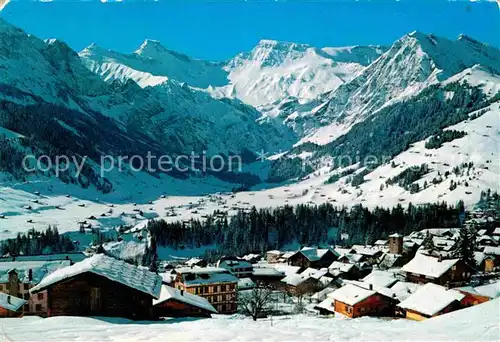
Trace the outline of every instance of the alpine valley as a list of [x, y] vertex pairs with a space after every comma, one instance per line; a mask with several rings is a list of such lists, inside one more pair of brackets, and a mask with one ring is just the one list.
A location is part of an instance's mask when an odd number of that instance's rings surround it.
[[[500, 102], [500, 50], [463, 35], [454, 40], [417, 32], [409, 33], [388, 46], [315, 47], [303, 44], [263, 40], [250, 50], [222, 63], [198, 60], [166, 48], [159, 41], [147, 40], [133, 52], [125, 54], [92, 44], [80, 52], [73, 51], [66, 43], [56, 40], [41, 40], [0, 19], [0, 224], [4, 240], [31, 229], [42, 230], [56, 224], [60, 232], [78, 231], [82, 224], [95, 228], [144, 227], [149, 219], [163, 218], [167, 221], [202, 219], [220, 209], [230, 216], [252, 207], [267, 208], [288, 205], [329, 203], [349, 207], [358, 204], [371, 208], [445, 201], [451, 205], [462, 199], [468, 207], [478, 202], [482, 189], [499, 190]], [[219, 171], [213, 166], [206, 171], [136, 172], [130, 168], [122, 172], [116, 170], [100, 175], [101, 156], [189, 155], [193, 152], [210, 156], [240, 156], [244, 164], [243, 172]], [[56, 176], [56, 169], [29, 173], [23, 169], [23, 157], [29, 154], [50, 156], [54, 161], [57, 155], [77, 156], [68, 170]], [[82, 173], [77, 176], [78, 163], [84, 161]]]

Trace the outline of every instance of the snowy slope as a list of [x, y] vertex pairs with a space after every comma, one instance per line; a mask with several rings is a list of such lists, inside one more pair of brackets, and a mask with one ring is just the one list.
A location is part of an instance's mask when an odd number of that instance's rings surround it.
[[171, 319], [161, 322], [134, 322], [123, 319], [107, 319], [76, 317], [57, 317], [45, 319], [37, 317], [7, 318], [2, 333], [7, 340], [24, 341], [32, 340], [49, 341], [60, 339], [61, 334], [65, 336], [65, 340], [92, 341], [156, 341], [159, 337], [168, 336], [168, 340], [183, 341], [204, 341], [208, 340], [227, 341], [298, 341], [313, 340], [324, 341], [328, 340], [359, 341], [367, 340], [374, 341], [413, 341], [446, 340], [465, 341], [476, 340], [485, 341], [498, 339], [499, 299], [433, 318], [422, 322], [418, 322], [402, 319], [392, 320], [364, 317], [356, 319], [328, 318], [303, 315], [291, 315], [258, 320], [254, 322], [249, 318], [235, 315], [231, 316], [216, 316], [211, 319]]
[[[3, 238], [13, 237], [18, 232], [26, 231], [31, 228], [44, 229], [50, 224], [57, 224], [60, 231], [77, 231], [79, 226], [78, 222], [85, 220], [94, 227], [111, 228], [121, 225], [144, 227], [149, 218], [161, 217], [168, 221], [185, 220], [192, 218], [203, 219], [203, 215], [209, 214], [221, 209], [221, 203], [227, 206], [228, 215], [233, 215], [237, 212], [236, 208], [250, 208], [254, 206], [261, 208], [301, 204], [319, 204], [327, 202], [340, 206], [350, 206], [358, 204], [371, 208], [377, 206], [392, 207], [398, 204], [405, 206], [410, 202], [415, 205], [443, 200], [453, 205], [461, 198], [469, 209], [479, 201], [481, 191], [488, 188], [499, 190], [500, 165], [496, 162], [500, 156], [500, 103], [494, 103], [488, 112], [475, 119], [466, 121], [448, 128], [467, 132], [466, 137], [444, 144], [441, 148], [429, 150], [424, 147], [425, 141], [417, 142], [409, 149], [365, 176], [365, 182], [356, 188], [347, 182], [347, 176], [332, 184], [325, 184], [326, 180], [333, 174], [343, 170], [331, 171], [326, 165], [302, 180], [288, 185], [253, 191], [217, 195], [218, 200], [202, 194], [214, 193], [222, 189], [231, 190], [230, 186], [214, 179], [192, 179], [187, 181], [164, 178], [159, 184], [145, 175], [141, 178], [120, 178], [120, 182], [129, 185], [121, 191], [105, 195], [61, 184], [57, 186], [54, 182], [30, 183], [13, 188], [3, 187], [0, 199], [0, 213], [7, 215], [0, 223], [7, 228], [2, 231]], [[414, 194], [397, 185], [386, 186], [386, 180], [397, 175], [410, 166], [419, 166], [426, 162], [431, 170], [417, 182], [422, 187], [427, 181], [428, 187]], [[473, 161], [474, 167], [457, 175], [452, 172], [453, 168]], [[438, 177], [438, 171], [442, 176], [442, 182], [433, 186], [432, 179]], [[451, 191], [450, 184], [451, 180], [461, 184]], [[168, 216], [173, 206], [176, 216]], [[42, 198], [33, 194], [35, 190], [40, 191]], [[32, 210], [23, 209], [24, 205], [32, 205]], [[168, 193], [167, 198], [159, 198], [162, 193]], [[32, 203], [33, 199], [40, 199], [40, 204]], [[65, 197], [64, 193], [72, 193], [72, 198]], [[87, 218], [92, 215], [96, 216], [95, 221]], [[448, 170], [450, 174], [446, 179], [444, 175]], [[80, 203], [85, 203], [85, 207], [79, 207]], [[138, 215], [138, 210], [142, 211], [144, 215]], [[391, 166], [392, 160], [396, 167]], [[28, 225], [27, 220], [33, 220]]]
[[325, 144], [344, 134], [356, 123], [362, 121], [375, 114], [380, 109], [395, 101], [399, 101], [414, 95], [431, 84], [443, 81], [475, 65], [480, 65], [493, 74], [500, 74], [500, 51], [466, 36], [461, 36], [454, 41], [432, 35], [426, 35], [419, 32], [413, 32], [403, 37], [394, 43], [390, 49], [353, 79], [326, 95], [321, 104], [313, 103], [315, 108], [311, 110], [311, 104], [305, 104], [306, 109], [296, 108], [296, 112], [291, 114], [291, 121], [300, 121], [301, 125], [306, 127], [305, 136], [300, 142], [310, 141], [320, 144]]

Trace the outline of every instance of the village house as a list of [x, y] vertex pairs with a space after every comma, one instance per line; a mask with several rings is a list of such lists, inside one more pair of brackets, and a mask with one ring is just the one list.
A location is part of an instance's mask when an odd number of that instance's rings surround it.
[[247, 278], [252, 276], [253, 272], [253, 265], [249, 262], [245, 260], [240, 259], [233, 257], [223, 257], [217, 262], [217, 267], [227, 269], [230, 273], [239, 278]]
[[48, 305], [47, 316], [96, 316], [123, 317], [133, 319], [154, 319], [152, 304], [152, 299], [159, 299], [162, 281], [160, 276], [143, 268], [138, 267], [102, 254], [98, 254], [73, 265], [59, 269], [47, 276], [37, 285], [29, 291], [33, 295], [46, 291], [48, 299]]
[[203, 259], [197, 258], [191, 258], [185, 262], [185, 265], [188, 267], [195, 267], [193, 266], [202, 267], [206, 267], [207, 265], [207, 261]]
[[353, 248], [356, 252], [356, 254], [364, 256], [364, 261], [368, 262], [371, 266], [377, 263], [380, 256], [384, 253], [380, 249], [370, 246], [354, 245]]
[[397, 302], [395, 298], [388, 296], [380, 291], [373, 290], [370, 284], [368, 289], [352, 284], [347, 284], [329, 295], [334, 301], [334, 308], [335, 312], [342, 314], [348, 317], [353, 318], [364, 316], [393, 316], [395, 308]]
[[473, 287], [471, 286], [467, 286], [465, 287], [457, 288], [453, 289], [456, 290], [464, 294], [464, 298], [461, 301], [461, 306], [464, 307], [468, 307], [484, 303], [485, 302], [490, 300], [491, 298], [480, 293]]
[[241, 259], [245, 260], [251, 263], [251, 264], [255, 264], [256, 263], [261, 259], [261, 255], [252, 253], [251, 253], [242, 257]]
[[386, 248], [387, 248], [388, 244], [388, 240], [377, 240], [376, 242], [375, 240], [374, 247], [376, 247], [382, 250]]
[[337, 260], [338, 254], [329, 249], [320, 249], [312, 247], [304, 247], [299, 251], [292, 255], [288, 260], [289, 264], [293, 266], [299, 266], [304, 269], [312, 267], [318, 269], [329, 266], [333, 261]]
[[418, 283], [427, 283], [429, 282], [442, 285], [449, 284], [453, 284], [460, 285], [470, 280], [471, 276], [475, 273], [475, 269], [468, 265], [463, 260], [457, 259], [444, 259], [441, 257], [433, 257], [419, 253], [418, 252], [412, 260], [401, 268], [401, 272], [405, 275], [407, 281]]
[[26, 300], [23, 309], [24, 315], [31, 315], [46, 316], [47, 312], [47, 294], [45, 290], [35, 295], [30, 295], [29, 290], [41, 281], [47, 275], [59, 269], [71, 265], [71, 260], [64, 260], [62, 261], [5, 261], [0, 264], [0, 292], [8, 294], [14, 297], [18, 297]]
[[485, 246], [483, 250], [483, 252], [485, 256], [485, 271], [488, 272], [493, 272], [499, 265], [500, 267], [500, 247]]
[[292, 295], [300, 297], [306, 294], [312, 294], [318, 291], [320, 288], [319, 278], [315, 278], [307, 274], [293, 274], [288, 276], [281, 280], [283, 287], [284, 291]]
[[280, 258], [283, 254], [284, 253], [277, 250], [271, 250], [266, 253], [266, 261], [269, 263], [278, 263]]
[[210, 315], [217, 312], [213, 306], [209, 303], [207, 299], [190, 293], [185, 291], [174, 288], [167, 285], [162, 285], [161, 289], [160, 298], [153, 300], [153, 305], [155, 316], [160, 317], [210, 317]]
[[398, 308], [403, 310], [406, 318], [419, 321], [432, 317], [438, 316], [461, 308], [461, 300], [466, 296], [457, 290], [449, 290], [442, 286], [431, 283], [427, 283], [410, 296], [405, 300], [398, 304]]
[[198, 268], [178, 268], [173, 271], [175, 275], [174, 284], [175, 288], [203, 297], [216, 309], [218, 313], [225, 314], [234, 314], [237, 310], [237, 288], [238, 278], [233, 275], [227, 270], [223, 268], [208, 267], [206, 268]]
[[285, 274], [273, 267], [254, 266], [251, 278], [255, 284], [260, 284], [265, 285], [273, 287], [277, 287], [282, 279], [285, 277]]
[[26, 303], [26, 300], [3, 293], [0, 293], [0, 318], [9, 317], [18, 317], [22, 316], [23, 312], [23, 308]]
[[340, 261], [334, 261], [328, 268], [329, 274], [336, 278], [346, 279], [353, 280], [359, 279], [361, 275], [359, 268], [355, 264], [339, 262]]

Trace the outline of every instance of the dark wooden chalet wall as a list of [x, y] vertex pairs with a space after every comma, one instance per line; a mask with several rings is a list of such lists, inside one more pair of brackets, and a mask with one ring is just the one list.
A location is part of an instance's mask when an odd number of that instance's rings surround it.
[[74, 315], [75, 316], [97, 316], [120, 317], [135, 319], [149, 319], [153, 318], [152, 302], [152, 296], [119, 283], [110, 280], [104, 277], [90, 273], [85, 273], [53, 285], [48, 288], [48, 316]]

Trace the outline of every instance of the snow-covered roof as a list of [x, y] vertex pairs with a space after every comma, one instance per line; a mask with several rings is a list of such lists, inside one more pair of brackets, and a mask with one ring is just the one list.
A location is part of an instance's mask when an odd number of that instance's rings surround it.
[[302, 272], [301, 275], [307, 276], [311, 277], [315, 279], [319, 279], [320, 278], [328, 273], [328, 271], [327, 269], [323, 269], [319, 270], [312, 268], [308, 268]]
[[101, 254], [97, 254], [73, 265], [59, 269], [45, 277], [39, 284], [29, 291], [33, 293], [38, 292], [52, 285], [62, 281], [84, 273], [92, 273], [135, 289], [150, 295], [155, 298], [159, 298], [162, 282], [162, 278], [158, 275], [144, 268], [140, 268], [117, 259]]
[[87, 257], [84, 253], [80, 252], [76, 252], [72, 253], [49, 254], [31, 255], [21, 255], [13, 257], [9, 256], [9, 257], [0, 257], [0, 263], [7, 262], [13, 262], [42, 261], [61, 261], [68, 260], [74, 262], [78, 262], [83, 260]]
[[394, 267], [395, 263], [403, 257], [399, 254], [385, 253], [380, 257], [378, 265], [383, 267], [390, 268]]
[[318, 292], [317, 292], [311, 296], [312, 299], [321, 300], [326, 296], [327, 296], [333, 292], [335, 291], [335, 289], [330, 287], [327, 287], [322, 290]]
[[248, 289], [253, 288], [255, 287], [255, 283], [249, 278], [239, 278], [238, 281], [237, 287], [239, 290], [244, 289]]
[[190, 259], [185, 262], [186, 265], [189, 266], [193, 266], [198, 264], [199, 263], [203, 261], [203, 259], [201, 259], [193, 257], [193, 258]]
[[217, 267], [221, 267], [226, 266], [230, 268], [230, 269], [237, 268], [244, 268], [249, 269], [253, 268], [252, 264], [249, 262], [245, 260], [228, 259], [226, 260], [221, 260], [217, 263]]
[[499, 227], [495, 228], [495, 229], [493, 233], [495, 235], [500, 235], [500, 227]]
[[368, 284], [372, 284], [373, 285], [373, 289], [377, 290], [379, 288], [384, 287], [388, 287], [396, 283], [397, 279], [395, 278], [393, 273], [379, 270], [374, 270], [369, 274], [363, 278], [363, 282]]
[[278, 264], [274, 266], [276, 270], [277, 270], [285, 274], [285, 276], [290, 276], [288, 275], [296, 274], [300, 271], [301, 267], [299, 266], [286, 265], [282, 264]]
[[316, 305], [315, 304], [315, 308], [318, 308], [323, 309], [329, 311], [333, 313], [335, 312], [334, 306], [334, 302], [332, 298], [328, 297]]
[[354, 263], [358, 263], [362, 261], [363, 260], [365, 256], [361, 254], [358, 254], [354, 253], [352, 254], [345, 254], [340, 257], [342, 258], [346, 258], [349, 262]]
[[289, 252], [285, 252], [282, 254], [282, 258], [284, 259], [287, 259], [294, 255], [295, 253], [296, 255], [296, 252], [288, 251]]
[[487, 231], [486, 229], [481, 229], [477, 231], [477, 235], [480, 236], [485, 235]]
[[500, 256], [500, 247], [486, 246], [485, 245], [483, 252], [483, 253], [487, 255], [491, 255]]
[[431, 283], [427, 283], [419, 289], [412, 295], [398, 305], [401, 308], [421, 313], [428, 316], [432, 316], [438, 313], [455, 301], [461, 301], [465, 295], [455, 290], [449, 290], [442, 286]]
[[315, 279], [310, 276], [306, 274], [294, 274], [287, 276], [280, 281], [291, 286], [297, 286], [305, 282], [310, 279]]
[[378, 240], [376, 241], [375, 241], [374, 245], [379, 246], [383, 246], [389, 243], [388, 242], [387, 240]]
[[17, 312], [26, 302], [26, 300], [6, 294], [7, 293], [0, 292], [0, 307], [13, 312]]
[[444, 259], [441, 261], [437, 258], [417, 253], [413, 259], [410, 262], [403, 266], [401, 270], [404, 272], [413, 273], [428, 276], [434, 278], [438, 278], [444, 274], [456, 264], [460, 259]]
[[344, 286], [331, 293], [329, 297], [349, 305], [354, 305], [377, 293], [375, 291], [369, 290], [349, 283]]
[[374, 256], [379, 253], [381, 253], [380, 249], [379, 248], [375, 248], [371, 246], [368, 246], [354, 245], [353, 248], [356, 252], [356, 253], [367, 256]]
[[321, 259], [327, 252], [332, 250], [326, 249], [320, 249], [313, 247], [304, 247], [297, 253], [301, 253], [310, 261], [317, 261]]
[[216, 309], [209, 303], [207, 299], [190, 293], [186, 291], [181, 291], [175, 288], [171, 287], [167, 285], [161, 285], [161, 291], [160, 296], [157, 300], [153, 300], [153, 305], [155, 306], [169, 300], [176, 300], [199, 308], [215, 313], [217, 313]]
[[178, 268], [173, 271], [182, 275], [184, 284], [188, 286], [193, 285], [198, 285], [216, 283], [238, 283], [238, 278], [231, 274], [230, 274], [228, 270], [223, 268], [209, 267], [196, 267], [192, 268]]
[[256, 276], [277, 276], [275, 277], [283, 276], [284, 278], [285, 274], [284, 273], [280, 271], [273, 267], [254, 267], [253, 270], [253, 275]]
[[330, 270], [338, 270], [345, 273], [350, 272], [355, 266], [354, 264], [338, 262], [339, 261], [335, 261], [327, 268]]
[[[0, 283], [6, 283], [8, 280], [8, 272], [12, 270], [16, 271], [20, 282], [25, 283], [38, 284], [44, 277], [58, 269], [69, 266], [72, 262], [68, 260], [64, 260], [60, 261], [22, 261], [0, 262]], [[32, 274], [32, 281], [29, 280], [29, 273], [30, 269]]]
[[496, 298], [500, 297], [500, 281], [497, 281], [497, 282], [490, 284], [478, 286], [474, 288], [478, 294], [485, 296], [492, 298]]
[[389, 235], [390, 238], [394, 238], [403, 237], [403, 235], [398, 233], [396, 233]]
[[350, 254], [356, 251], [353, 250], [355, 249], [349, 248], [335, 247], [337, 248], [333, 249], [341, 256], [341, 255]]
[[248, 254], [242, 257], [242, 259], [247, 260], [245, 261], [249, 261], [253, 259], [259, 259], [260, 257], [260, 255], [258, 254], [254, 254], [250, 253], [252, 254]]
[[401, 302], [405, 300], [423, 286], [424, 285], [409, 282], [405, 282], [399, 281], [393, 285], [390, 289], [394, 293], [396, 298]]

